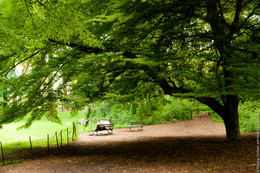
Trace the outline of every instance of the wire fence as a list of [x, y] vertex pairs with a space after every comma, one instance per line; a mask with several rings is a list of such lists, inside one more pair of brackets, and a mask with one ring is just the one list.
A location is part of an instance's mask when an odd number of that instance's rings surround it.
[[[16, 138], [16, 140], [8, 141], [0, 141], [0, 145], [2, 162], [0, 160], [0, 165], [5, 165], [9, 163], [12, 163], [12, 160], [8, 160], [7, 156], [15, 153], [21, 151], [19, 150], [27, 149], [29, 153], [32, 158], [37, 152], [37, 150], [40, 146], [45, 152], [45, 154], [50, 155], [52, 150], [56, 150], [56, 151], [60, 149], [66, 144], [77, 139], [78, 135], [85, 132], [89, 132], [95, 130], [97, 122], [105, 118], [100, 118], [96, 118], [90, 119], [90, 121], [86, 124], [77, 122], [73, 122], [71, 127], [64, 128], [58, 131], [53, 131], [55, 132], [47, 134], [44, 136], [29, 136], [26, 138]], [[114, 124], [114, 129], [128, 127], [131, 121], [136, 121], [130, 117], [128, 119], [128, 116], [125, 120], [119, 119], [109, 119], [110, 122]]]
[[2, 161], [0, 165], [5, 165], [9, 162], [12, 163], [12, 160], [8, 160], [6, 156], [11, 155], [15, 153], [17, 154], [18, 151], [25, 149], [29, 149], [30, 154], [33, 158], [34, 151], [38, 148], [41, 148], [46, 149], [46, 154], [50, 154], [51, 149], [54, 149], [59, 150], [63, 145], [68, 143], [77, 139], [78, 134], [83, 133], [87, 130], [89, 130], [89, 128], [87, 128], [85, 124], [78, 124], [74, 122], [73, 121], [72, 126], [72, 127], [64, 129], [62, 129], [51, 134], [46, 134], [46, 136], [42, 136], [36, 137], [28, 136], [28, 138], [27, 139], [23, 138], [17, 138], [16, 140], [10, 141], [3, 141], [5, 142], [0, 141], [1, 157]]
[[[105, 118], [92, 118], [94, 119], [90, 119], [90, 120], [87, 124], [78, 122], [73, 122], [71, 127], [64, 128], [58, 131], [55, 131], [44, 136], [36, 136], [18, 137], [14, 140], [10, 141], [0, 141], [1, 156], [2, 162], [0, 159], [0, 165], [5, 165], [11, 163], [15, 160], [9, 159], [8, 160], [8, 156], [16, 153], [16, 154], [22, 150], [26, 149], [28, 153], [27, 154], [31, 155], [29, 157], [33, 158], [34, 154], [36, 154], [38, 150], [36, 149], [40, 148], [45, 151], [45, 154], [50, 155], [52, 150], [56, 150], [56, 151], [60, 149], [66, 144], [77, 139], [78, 135], [85, 132], [89, 132], [95, 130], [96, 126], [96, 123]], [[114, 128], [118, 128], [127, 127], [131, 120], [130, 117], [127, 121], [123, 121], [120, 119], [109, 119], [109, 121], [115, 124]]]

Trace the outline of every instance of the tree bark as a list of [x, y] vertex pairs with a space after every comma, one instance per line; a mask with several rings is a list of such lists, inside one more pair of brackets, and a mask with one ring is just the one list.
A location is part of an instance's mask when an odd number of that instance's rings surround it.
[[[241, 135], [240, 134], [239, 124], [238, 107], [239, 101], [238, 97], [234, 88], [234, 83], [235, 73], [228, 70], [228, 67], [232, 67], [232, 53], [233, 51], [231, 47], [232, 37], [236, 28], [236, 24], [234, 27], [230, 27], [227, 23], [224, 17], [222, 10], [223, 10], [220, 1], [214, 0], [205, 0], [207, 7], [207, 15], [206, 20], [210, 25], [212, 30], [212, 34], [214, 39], [214, 46], [216, 50], [218, 50], [220, 58], [218, 66], [222, 65], [223, 71], [224, 86], [219, 85], [219, 92], [225, 91], [231, 94], [224, 94], [220, 96], [223, 103], [223, 105], [219, 103], [216, 99], [212, 98], [203, 99], [203, 98], [201, 102], [207, 105], [219, 115], [220, 115], [224, 122], [226, 130], [226, 136], [229, 141], [239, 140]], [[239, 16], [241, 9], [241, 5], [242, 1], [237, 1], [236, 10], [236, 14], [234, 20], [235, 23], [239, 20]], [[217, 79], [220, 84], [220, 77], [217, 72]]]
[[221, 116], [225, 124], [226, 132], [226, 136], [228, 141], [230, 141], [239, 140], [241, 137], [239, 125], [239, 121], [238, 108], [239, 100], [237, 96], [233, 95], [227, 95], [226, 97], [226, 101], [227, 101], [225, 106], [224, 115]]
[[3, 108], [7, 107], [7, 99], [8, 99], [4, 91], [3, 96]]
[[223, 120], [225, 125], [226, 133], [226, 139], [229, 141], [233, 141], [240, 140], [241, 135], [240, 132], [239, 123], [238, 108], [239, 100], [237, 96], [235, 95], [226, 95], [226, 100], [225, 105], [220, 104], [216, 99], [207, 97], [201, 98], [197, 98], [197, 100], [204, 104], [208, 106], [218, 114]]

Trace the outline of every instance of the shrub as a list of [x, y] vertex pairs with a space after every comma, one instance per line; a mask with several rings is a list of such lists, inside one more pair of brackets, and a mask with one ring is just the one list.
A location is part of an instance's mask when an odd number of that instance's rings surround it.
[[191, 106], [191, 102], [185, 99], [181, 99], [172, 97], [165, 97], [163, 98], [152, 98], [147, 105], [147, 103], [145, 103], [141, 104], [139, 108], [137, 109], [137, 113], [136, 117], [140, 120], [144, 120], [148, 124], [155, 124], [167, 122], [172, 122], [176, 121], [189, 119], [191, 115], [192, 110]]

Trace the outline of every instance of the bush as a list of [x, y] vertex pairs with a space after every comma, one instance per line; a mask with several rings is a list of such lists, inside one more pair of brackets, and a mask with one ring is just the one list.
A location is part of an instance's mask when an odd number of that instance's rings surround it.
[[91, 110], [89, 113], [89, 109], [87, 110], [85, 114], [87, 115], [88, 114], [91, 121], [94, 124], [98, 121], [105, 118], [114, 123], [118, 125], [121, 124], [119, 125], [127, 124], [130, 118], [130, 106], [131, 105], [127, 104], [112, 103], [104, 101], [102, 102], [93, 103], [90, 109]]
[[191, 102], [185, 99], [181, 99], [172, 97], [165, 97], [163, 98], [152, 98], [148, 103], [146, 102], [140, 105], [140, 106], [137, 110], [136, 118], [140, 120], [144, 120], [147, 124], [155, 124], [169, 122], [173, 122], [181, 120], [185, 120], [190, 119], [191, 113], [192, 111]]
[[125, 125], [129, 124], [130, 121], [135, 121], [140, 120], [145, 121], [146, 124], [155, 124], [169, 122], [173, 122], [181, 120], [185, 120], [190, 119], [191, 114], [194, 103], [189, 100], [185, 99], [173, 98], [175, 97], [160, 96], [162, 97], [152, 97], [149, 99], [145, 99], [141, 102], [129, 103], [117, 103], [105, 102], [105, 101], [93, 104], [91, 107], [91, 114], [88, 109], [85, 114], [90, 114], [90, 118], [92, 119], [92, 123], [96, 123], [98, 120], [106, 118], [116, 124]]
[[243, 133], [244, 132], [257, 132], [257, 123], [259, 122], [260, 104], [258, 101], [246, 101], [248, 102], [240, 103], [239, 108], [240, 128]]

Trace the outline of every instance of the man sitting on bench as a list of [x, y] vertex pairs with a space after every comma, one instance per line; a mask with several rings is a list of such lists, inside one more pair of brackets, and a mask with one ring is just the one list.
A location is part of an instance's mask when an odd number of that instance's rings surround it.
[[103, 119], [105, 120], [102, 120], [98, 122], [97, 123], [95, 131], [98, 132], [96, 131], [107, 130], [105, 126], [107, 124], [111, 124], [107, 119]]

